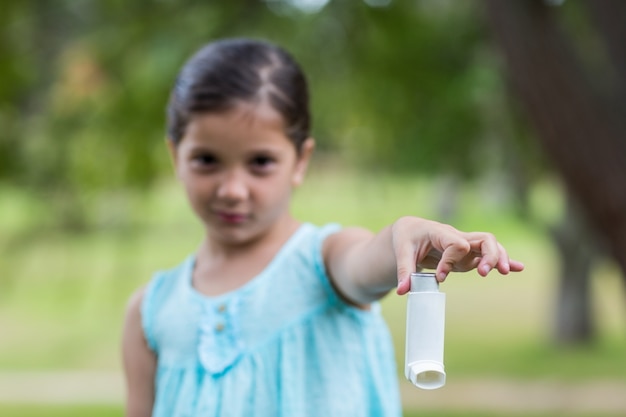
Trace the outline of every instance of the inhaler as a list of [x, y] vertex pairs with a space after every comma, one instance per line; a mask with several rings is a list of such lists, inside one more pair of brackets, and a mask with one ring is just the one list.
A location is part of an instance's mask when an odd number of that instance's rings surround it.
[[445, 294], [439, 292], [439, 285], [434, 273], [412, 273], [411, 278], [411, 287], [407, 297], [406, 341], [405, 358], [405, 377], [418, 388], [429, 390], [440, 388], [445, 384], [446, 377], [443, 361], [445, 317]]

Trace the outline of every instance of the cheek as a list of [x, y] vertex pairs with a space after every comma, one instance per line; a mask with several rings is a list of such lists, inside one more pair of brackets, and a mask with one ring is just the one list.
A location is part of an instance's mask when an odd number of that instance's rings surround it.
[[254, 188], [257, 192], [253, 192], [256, 200], [264, 203], [262, 204], [271, 205], [281, 203], [290, 196], [292, 187], [289, 176], [281, 176], [272, 181], [268, 181], [261, 184], [257, 184]]
[[199, 212], [199, 210], [202, 206], [201, 201], [202, 203], [202, 199], [198, 192], [191, 186], [188, 184], [186, 184], [185, 187], [187, 198], [191, 206], [194, 210], [194, 211]]
[[191, 180], [188, 178], [181, 178], [189, 201], [196, 210], [201, 208], [206, 205], [212, 191], [210, 185], [205, 182], [197, 180]]

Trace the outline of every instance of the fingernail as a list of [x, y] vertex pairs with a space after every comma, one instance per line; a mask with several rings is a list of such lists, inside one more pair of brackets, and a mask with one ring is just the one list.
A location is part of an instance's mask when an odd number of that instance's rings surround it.
[[447, 273], [443, 272], [440, 272], [438, 275], [438, 280], [441, 282], [445, 280], [447, 276]]
[[484, 274], [488, 274], [491, 270], [491, 267], [488, 265], [484, 265], [482, 268], [482, 270]]

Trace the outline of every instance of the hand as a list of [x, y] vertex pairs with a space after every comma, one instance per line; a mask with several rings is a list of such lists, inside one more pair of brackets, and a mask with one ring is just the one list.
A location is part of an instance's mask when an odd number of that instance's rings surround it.
[[486, 276], [494, 267], [502, 274], [523, 271], [524, 265], [520, 262], [509, 259], [507, 252], [492, 234], [480, 232], [462, 232], [449, 225], [414, 217], [403, 217], [394, 223], [392, 227], [392, 241], [396, 259], [398, 283], [397, 294], [406, 294], [410, 289], [410, 273], [423, 268], [436, 269], [436, 276], [438, 281], [443, 282], [451, 271], [462, 272], [477, 269], [480, 276]]

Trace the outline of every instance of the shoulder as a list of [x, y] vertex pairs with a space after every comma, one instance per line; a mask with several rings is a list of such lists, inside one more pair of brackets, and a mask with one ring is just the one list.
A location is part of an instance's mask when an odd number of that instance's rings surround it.
[[[284, 246], [281, 251], [285, 253], [294, 254], [298, 254], [299, 257], [308, 259], [316, 264], [320, 264], [323, 260], [325, 248], [329, 239], [342, 231], [342, 226], [336, 223], [330, 223], [323, 225], [318, 225], [311, 223], [302, 223], [298, 230], [289, 240]], [[281, 259], [285, 259], [284, 255]]]
[[327, 261], [335, 255], [344, 253], [348, 249], [368, 240], [372, 238], [374, 235], [371, 231], [361, 227], [349, 227], [336, 231], [335, 233], [329, 234], [323, 243], [322, 248], [323, 257]]
[[129, 298], [126, 306], [124, 326], [124, 334], [133, 333], [142, 333], [142, 306], [146, 290], [145, 285], [135, 291]]
[[337, 233], [344, 229], [340, 224], [336, 223], [329, 223], [322, 225], [318, 225], [311, 223], [303, 223], [300, 227], [297, 236], [308, 236], [308, 238], [315, 238], [320, 241], [324, 241], [328, 237]]
[[186, 283], [185, 279], [190, 278], [195, 260], [194, 256], [190, 256], [177, 266], [169, 269], [157, 271], [142, 291], [141, 289], [136, 296], [140, 300], [136, 300], [143, 310], [144, 314], [148, 312], [145, 310], [153, 310], [152, 306], [156, 306], [160, 305]]
[[141, 313], [143, 300], [145, 293], [145, 286], [135, 291], [130, 297], [127, 303], [126, 308], [124, 324], [124, 346], [129, 347], [134, 345], [138, 342], [143, 342], [142, 319], [142, 315]]
[[184, 283], [185, 275], [193, 265], [193, 258], [191, 257], [179, 265], [173, 268], [156, 272], [148, 283], [134, 292], [129, 299], [126, 310], [126, 326], [131, 327], [143, 335], [148, 345], [151, 349], [156, 350], [155, 331], [155, 323], [158, 318], [159, 313], [165, 305], [177, 300], [174, 295], [179, 293], [179, 290]]
[[126, 320], [140, 317], [141, 313], [141, 308], [145, 294], [146, 290], [146, 286], [142, 286], [142, 287], [136, 290], [129, 298], [126, 305]]

